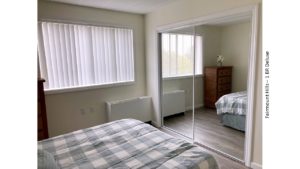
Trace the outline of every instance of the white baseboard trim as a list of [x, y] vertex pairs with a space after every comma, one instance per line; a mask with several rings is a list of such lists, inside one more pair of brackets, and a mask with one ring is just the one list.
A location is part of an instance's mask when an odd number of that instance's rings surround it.
[[249, 166], [253, 169], [262, 169], [262, 165], [254, 162], [251, 162], [251, 166]]
[[[199, 104], [194, 106], [196, 107], [194, 108], [199, 108], [204, 106], [204, 104]], [[185, 111], [192, 110], [192, 106], [189, 106], [184, 109], [187, 110]]]

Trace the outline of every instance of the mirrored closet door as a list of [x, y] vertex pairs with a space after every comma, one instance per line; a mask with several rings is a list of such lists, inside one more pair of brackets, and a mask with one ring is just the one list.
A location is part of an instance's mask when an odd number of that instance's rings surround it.
[[247, 110], [247, 97], [248, 61], [249, 53], [251, 24], [249, 19], [245, 18], [246, 19], [227, 22], [217, 23], [213, 22], [195, 27], [195, 33], [203, 35], [203, 71], [200, 80], [200, 84], [194, 84], [195, 96], [200, 94], [201, 101], [195, 104], [195, 128], [194, 130], [195, 142], [222, 153], [223, 154], [240, 160], [244, 160], [245, 125]]
[[[163, 123], [165, 127], [189, 138], [193, 139], [194, 100], [194, 81], [195, 67], [199, 68], [199, 61], [195, 66], [195, 48], [194, 48], [196, 41], [194, 34], [194, 27], [188, 27], [190, 28], [178, 29], [172, 30], [161, 34], [161, 97], [162, 117]], [[200, 73], [200, 70], [196, 72], [196, 73]]]
[[244, 157], [245, 125], [247, 110], [247, 93], [248, 63], [250, 50], [251, 22], [249, 18], [240, 19], [221, 22], [214, 22], [178, 29], [171, 30], [161, 33], [160, 44], [161, 42], [161, 105], [163, 126], [179, 134], [186, 136], [196, 143], [204, 146], [230, 157], [243, 161]]

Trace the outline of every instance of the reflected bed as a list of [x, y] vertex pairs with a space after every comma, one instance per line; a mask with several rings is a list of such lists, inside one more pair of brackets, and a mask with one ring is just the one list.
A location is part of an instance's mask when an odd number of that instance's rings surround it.
[[222, 96], [215, 104], [215, 105], [217, 109], [217, 114], [219, 115], [221, 123], [224, 125], [241, 131], [245, 131], [245, 125], [247, 110], [247, 94], [246, 90], [241, 92], [232, 93]]

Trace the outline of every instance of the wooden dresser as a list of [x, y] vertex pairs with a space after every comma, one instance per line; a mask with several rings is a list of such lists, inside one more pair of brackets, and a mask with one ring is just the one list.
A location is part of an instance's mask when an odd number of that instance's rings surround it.
[[37, 112], [38, 116], [38, 140], [42, 140], [47, 138], [49, 137], [48, 134], [47, 120], [46, 109], [45, 99], [43, 83], [46, 81], [43, 79], [38, 79], [38, 114]]
[[226, 94], [231, 93], [232, 70], [232, 66], [223, 66], [221, 67], [205, 67], [204, 72], [204, 103], [205, 107], [210, 108], [215, 108], [215, 102], [222, 96]]

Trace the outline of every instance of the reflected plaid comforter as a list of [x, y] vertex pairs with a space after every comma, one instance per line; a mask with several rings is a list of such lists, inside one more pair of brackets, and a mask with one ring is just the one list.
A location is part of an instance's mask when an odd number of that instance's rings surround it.
[[219, 115], [223, 113], [226, 113], [240, 115], [246, 115], [247, 109], [247, 92], [245, 91], [241, 92], [239, 92], [227, 94], [221, 97], [215, 104], [217, 110], [217, 114]]
[[137, 120], [129, 119], [124, 119], [93, 127], [76, 131], [68, 134], [62, 135], [38, 142], [38, 148], [43, 149], [53, 154], [59, 166], [62, 168], [70, 169], [111, 168], [127, 169], [134, 168], [143, 168], [147, 169], [156, 168], [164, 169], [173, 168], [214, 169], [218, 168], [216, 161], [212, 156], [202, 151], [196, 146], [194, 145], [168, 135], [149, 125]]

